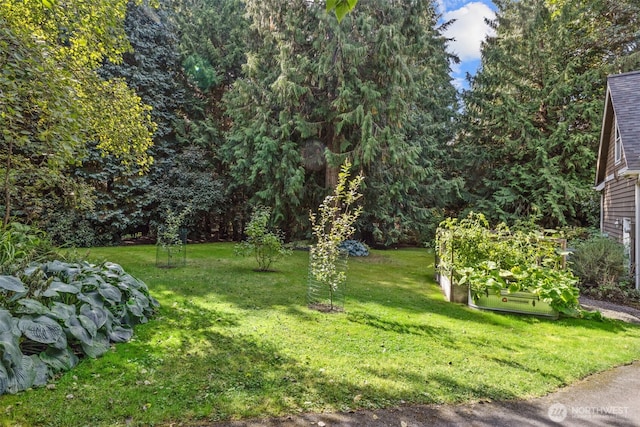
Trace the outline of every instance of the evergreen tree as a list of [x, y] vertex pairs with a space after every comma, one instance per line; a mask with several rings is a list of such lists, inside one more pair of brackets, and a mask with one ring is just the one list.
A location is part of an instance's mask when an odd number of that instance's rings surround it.
[[606, 77], [638, 42], [637, 12], [639, 6], [630, 1], [534, 0], [527, 2], [499, 0], [496, 20], [492, 24], [497, 34], [483, 45], [481, 69], [471, 81], [471, 89], [464, 94], [465, 112], [463, 130], [460, 135], [458, 148], [465, 153], [464, 169], [468, 172], [468, 196], [471, 208], [482, 211], [494, 219], [509, 220], [530, 216], [538, 217], [544, 225], [593, 224], [598, 206], [591, 188], [599, 136]]
[[[241, 67], [245, 60], [245, 35], [248, 27], [243, 3], [239, 0], [181, 0], [173, 2], [176, 24], [180, 30], [180, 49], [182, 66], [187, 80], [187, 97], [182, 119], [176, 123], [178, 141], [185, 147], [183, 158], [171, 172], [176, 176], [181, 174], [197, 186], [188, 188], [189, 194], [199, 196], [194, 202], [194, 221], [207, 237], [213, 233], [217, 238], [240, 240], [243, 228], [242, 217], [249, 212], [245, 208], [246, 199], [242, 191], [229, 180], [227, 168], [222, 160], [220, 150], [229, 124], [224, 114], [225, 108], [222, 98], [241, 73]], [[199, 188], [205, 181], [212, 191], [206, 192]]]
[[176, 142], [173, 122], [177, 119], [176, 113], [184, 102], [184, 90], [179, 84], [180, 59], [177, 49], [175, 30], [169, 21], [169, 14], [165, 7], [155, 8], [130, 2], [128, 6], [124, 28], [132, 50], [124, 54], [121, 62], [106, 61], [98, 71], [103, 79], [122, 79], [152, 108], [151, 115], [157, 126], [153, 139], [154, 145], [149, 151], [155, 162], [145, 171], [140, 168], [123, 166], [115, 156], [102, 154], [94, 143], [82, 161], [82, 165], [68, 172], [93, 188], [91, 209], [79, 210], [70, 206], [49, 211], [42, 218], [45, 226], [58, 242], [87, 246], [115, 243], [125, 234], [148, 233], [151, 225], [164, 213], [154, 194], [154, 187], [164, 179], [176, 158]]
[[0, 4], [0, 65], [2, 69], [0, 80], [0, 142], [0, 174], [3, 184], [4, 224], [14, 215], [24, 221], [36, 221], [58, 203], [78, 203], [77, 195], [85, 191], [77, 182], [64, 174], [65, 167], [76, 162], [85, 153], [86, 141], [95, 141], [101, 152], [114, 154], [122, 163], [147, 168], [151, 163], [146, 151], [150, 145], [154, 126], [148, 114], [149, 109], [123, 81], [101, 79], [95, 71], [105, 58], [117, 61], [129, 46], [124, 35], [123, 22], [126, 1], [120, 0], [107, 3], [93, 1], [68, 3], [62, 6], [54, 2], [2, 0]]
[[[252, 22], [244, 78], [237, 81], [226, 99], [232, 126], [224, 149], [235, 183], [242, 183], [254, 202], [272, 206], [276, 222], [291, 236], [299, 236], [308, 231], [307, 212], [319, 204], [324, 196], [336, 183], [339, 165], [346, 156], [365, 174], [365, 208], [361, 230], [377, 241], [389, 244], [406, 236], [426, 215], [423, 190], [430, 177], [425, 162], [439, 159], [420, 157], [437, 146], [444, 147], [443, 133], [433, 132], [439, 119], [449, 120], [454, 113], [455, 94], [447, 73], [449, 65], [442, 38], [434, 27], [437, 18], [431, 1], [411, 1], [391, 2], [380, 0], [364, 1], [340, 23], [325, 12], [323, 5], [299, 0], [290, 2], [246, 0], [247, 13]], [[421, 110], [427, 106], [436, 108], [432, 116]], [[431, 128], [431, 136], [422, 132]]]

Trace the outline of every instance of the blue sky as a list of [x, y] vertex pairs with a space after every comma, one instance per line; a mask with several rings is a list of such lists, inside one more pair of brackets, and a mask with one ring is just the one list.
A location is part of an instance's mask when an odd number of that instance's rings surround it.
[[480, 63], [480, 44], [492, 30], [484, 22], [485, 17], [491, 19], [495, 17], [495, 7], [490, 0], [437, 0], [439, 11], [445, 21], [454, 19], [456, 20], [445, 33], [447, 37], [456, 39], [448, 45], [449, 51], [458, 55], [462, 62], [454, 67], [452, 74], [457, 89], [466, 88], [465, 76], [466, 72], [474, 74]]

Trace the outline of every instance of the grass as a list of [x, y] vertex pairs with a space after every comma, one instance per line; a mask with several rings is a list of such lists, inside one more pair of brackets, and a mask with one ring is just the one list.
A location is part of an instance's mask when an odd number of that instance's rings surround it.
[[54, 389], [38, 389], [15, 395], [0, 396], [0, 425], [33, 426], [83, 426], [167, 425], [180, 421], [191, 425], [215, 421], [302, 412], [336, 411], [417, 403], [452, 403], [485, 400], [528, 398], [541, 395], [595, 372], [640, 359], [640, 328], [617, 321], [596, 322], [577, 319], [545, 320], [532, 317], [476, 311], [463, 306], [445, 302], [433, 277], [433, 257], [425, 250], [373, 251], [369, 258], [350, 258], [345, 313], [325, 314], [306, 308], [307, 252], [298, 252], [275, 266], [279, 272], [255, 273], [253, 260], [233, 257], [233, 244], [189, 245], [186, 268], [160, 269], [155, 267], [155, 247], [143, 246], [92, 249], [91, 258], [117, 262], [147, 283], [162, 307], [156, 319], [137, 327], [133, 342], [115, 345], [108, 354], [97, 360], [88, 359], [56, 380]]

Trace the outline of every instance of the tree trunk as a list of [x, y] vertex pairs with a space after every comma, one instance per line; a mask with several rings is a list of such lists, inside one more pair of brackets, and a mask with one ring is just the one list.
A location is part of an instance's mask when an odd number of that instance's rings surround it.
[[[332, 166], [329, 158], [325, 163], [325, 188], [332, 191], [336, 188], [338, 181], [340, 166]], [[332, 128], [329, 133], [328, 138], [327, 148], [331, 153], [335, 154], [339, 154], [339, 148], [340, 144], [339, 139], [339, 135], [336, 135]]]

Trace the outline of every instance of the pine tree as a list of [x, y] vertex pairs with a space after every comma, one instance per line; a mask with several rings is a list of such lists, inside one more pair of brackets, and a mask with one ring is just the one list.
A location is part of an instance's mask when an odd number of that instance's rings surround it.
[[465, 153], [465, 168], [468, 172], [468, 196], [471, 208], [485, 212], [492, 219], [509, 220], [535, 215], [546, 226], [573, 224], [592, 224], [598, 207], [591, 186], [598, 142], [606, 76], [638, 37], [637, 27], [629, 26], [630, 21], [636, 21], [638, 7], [629, 2], [565, 0], [548, 1], [535, 0], [529, 2], [497, 1], [498, 13], [493, 25], [497, 35], [484, 44], [482, 54], [482, 68], [471, 81], [471, 88], [464, 96], [465, 110], [463, 130], [460, 135], [458, 148]]
[[[364, 191], [366, 205], [361, 229], [380, 242], [388, 243], [403, 238], [424, 213], [422, 188], [430, 176], [421, 156], [430, 143], [434, 146], [447, 142], [431, 140], [418, 127], [416, 118], [427, 119], [420, 110], [431, 103], [439, 109], [424, 127], [438, 128], [437, 119], [449, 120], [455, 110], [446, 102], [456, 102], [447, 72], [449, 64], [441, 37], [434, 28], [436, 18], [431, 1], [404, 1], [392, 3], [380, 0], [364, 1], [340, 23], [325, 12], [323, 5], [299, 0], [290, 2], [250, 0], [245, 3], [252, 23], [244, 78], [237, 81], [226, 99], [232, 125], [224, 150], [234, 181], [244, 184], [247, 193], [253, 194], [252, 202], [273, 206], [275, 220], [291, 235], [299, 235], [308, 231], [307, 212], [318, 204], [336, 182], [339, 166], [347, 156], [367, 177]], [[421, 95], [440, 96], [444, 98], [423, 100]]]

